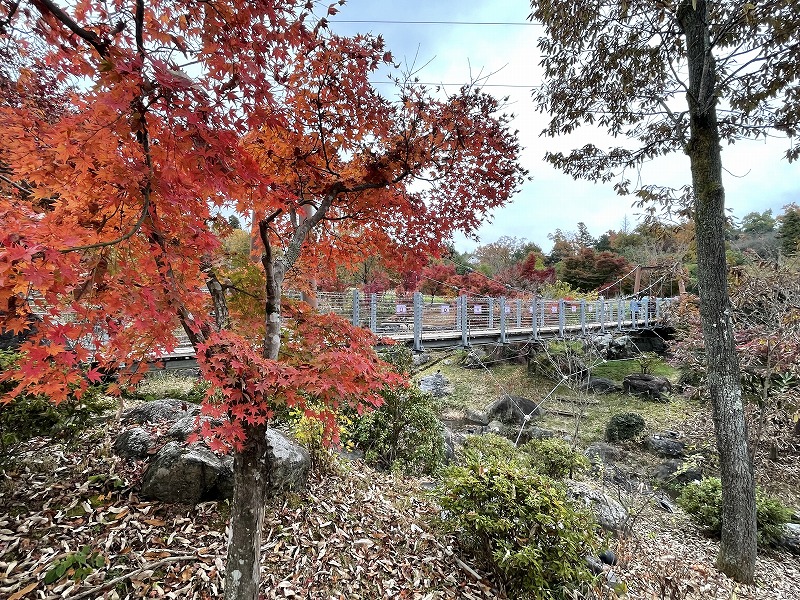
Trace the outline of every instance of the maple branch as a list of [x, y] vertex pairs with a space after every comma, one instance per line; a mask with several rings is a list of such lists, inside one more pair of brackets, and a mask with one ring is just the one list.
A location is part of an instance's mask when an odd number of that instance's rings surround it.
[[143, 31], [144, 25], [144, 0], [136, 0], [135, 17], [135, 34], [137, 50], [142, 58], [144, 58], [145, 51], [144, 50]]
[[0, 175], [0, 180], [12, 186], [21, 192], [25, 194], [31, 194], [31, 189], [25, 187], [17, 183], [12, 180], [1, 174]]
[[109, 42], [100, 38], [96, 33], [83, 28], [51, 0], [35, 0], [32, 2], [43, 17], [48, 13], [54, 17], [68, 28], [79, 37], [91, 45], [98, 53], [101, 57], [106, 58], [108, 54], [108, 50]]
[[139, 231], [149, 213], [150, 203], [150, 194], [144, 195], [144, 203], [138, 220], [128, 232], [122, 236], [116, 239], [104, 242], [100, 242], [93, 244], [68, 248], [58, 251], [63, 254], [80, 251], [96, 249], [116, 245], [129, 239]]

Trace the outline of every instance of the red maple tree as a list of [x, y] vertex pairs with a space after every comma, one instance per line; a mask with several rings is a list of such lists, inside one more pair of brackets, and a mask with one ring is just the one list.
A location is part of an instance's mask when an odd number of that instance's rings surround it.
[[[378, 390], [398, 379], [375, 354], [370, 334], [282, 298], [285, 285], [311, 293], [320, 274], [370, 255], [379, 255], [387, 265], [423, 264], [426, 255], [438, 253], [454, 231], [472, 232], [488, 212], [506, 202], [525, 176], [517, 161], [519, 146], [495, 98], [468, 86], [447, 98], [398, 75], [394, 100], [378, 94], [368, 80], [379, 67], [393, 67], [380, 37], [343, 38], [327, 33], [324, 18], [311, 27], [307, 2], [272, 0], [241, 4], [226, 0], [196, 4], [183, 0], [97, 2], [85, 0], [66, 10], [50, 0], [6, 4], [3, 27], [19, 61], [0, 88], [0, 162], [3, 185], [0, 189], [0, 304], [4, 330], [25, 331], [34, 313], [37, 323], [20, 349], [24, 360], [1, 376], [17, 384], [12, 393], [42, 393], [58, 403], [70, 394], [80, 395], [105, 369], [120, 369], [123, 377], [136, 377], [148, 360], [176, 347], [175, 328], [182, 328], [195, 348], [204, 376], [213, 385], [203, 412], [226, 417], [222, 426], [205, 431], [214, 447], [234, 449], [235, 484], [225, 597], [255, 599], [258, 592], [260, 538], [270, 461], [265, 432], [276, 407], [306, 408], [328, 424], [341, 403], [365, 407], [379, 403]], [[260, 309], [230, 310], [237, 292], [220, 283], [220, 211], [223, 207], [252, 217], [260, 248], [261, 270], [248, 297], [259, 298]], [[58, 85], [42, 91], [36, 64]], [[44, 103], [69, 99], [59, 114], [41, 109]]]

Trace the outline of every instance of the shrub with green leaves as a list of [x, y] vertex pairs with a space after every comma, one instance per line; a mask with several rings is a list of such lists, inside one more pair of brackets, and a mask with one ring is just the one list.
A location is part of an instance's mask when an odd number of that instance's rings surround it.
[[482, 435], [469, 435], [465, 439], [457, 454], [458, 463], [486, 463], [494, 461], [516, 462], [523, 461], [524, 466], [531, 466], [528, 457], [520, 454], [514, 444], [506, 438], [495, 434], [486, 434]]
[[[722, 497], [722, 487], [720, 479], [715, 477], [708, 477], [699, 482], [691, 483], [684, 488], [678, 499], [678, 504], [699, 524], [705, 529], [708, 534], [718, 537], [721, 533]], [[764, 546], [773, 545], [781, 539], [783, 527], [791, 518], [791, 511], [777, 500], [768, 496], [762, 489], [756, 488], [756, 499], [758, 538], [759, 544]]]
[[97, 551], [93, 551], [89, 546], [84, 546], [80, 551], [76, 552], [70, 553], [56, 561], [50, 569], [45, 574], [44, 583], [49, 585], [67, 576], [76, 581], [80, 581], [90, 574], [96, 569], [102, 568], [106, 563], [105, 557]]
[[383, 468], [398, 470], [408, 474], [433, 473], [444, 464], [445, 454], [441, 423], [438, 418], [439, 405], [433, 397], [413, 387], [390, 389], [382, 393], [384, 404], [375, 410], [355, 418], [347, 439], [357, 448], [363, 451], [367, 463]]
[[465, 549], [475, 554], [479, 561], [501, 581], [510, 597], [541, 598], [565, 598], [567, 590], [575, 588], [591, 579], [584, 557], [594, 551], [596, 542], [591, 515], [568, 502], [563, 485], [514, 461], [490, 459], [484, 454], [480, 460], [474, 460], [468, 453], [466, 465], [448, 467], [436, 495], [443, 510], [443, 521], [446, 528], [455, 534]]
[[625, 441], [633, 439], [642, 433], [645, 428], [645, 422], [643, 417], [637, 413], [631, 412], [626, 413], [616, 414], [611, 417], [606, 428], [605, 435], [606, 441], [611, 442]]
[[586, 457], [571, 447], [565, 440], [558, 438], [533, 439], [519, 448], [520, 452], [530, 456], [533, 468], [540, 473], [549, 477], [557, 479], [562, 479], [566, 477], [571, 477], [577, 472], [588, 469], [590, 464]]

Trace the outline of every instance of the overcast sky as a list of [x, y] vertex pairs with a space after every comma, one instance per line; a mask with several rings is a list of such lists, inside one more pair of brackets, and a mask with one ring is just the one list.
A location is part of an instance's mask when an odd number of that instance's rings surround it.
[[[631, 207], [632, 199], [615, 195], [611, 184], [603, 185], [573, 180], [542, 161], [546, 150], [566, 151], [592, 141], [600, 145], [603, 138], [588, 129], [573, 136], [556, 140], [539, 136], [548, 118], [536, 112], [530, 90], [542, 81], [536, 42], [543, 29], [526, 21], [530, 8], [526, 0], [391, 0], [348, 0], [337, 15], [330, 18], [332, 30], [345, 35], [360, 32], [382, 34], [396, 62], [426, 65], [419, 75], [420, 81], [447, 85], [451, 91], [480, 75], [492, 74], [483, 89], [501, 97], [510, 96], [510, 111], [517, 115], [513, 124], [518, 130], [524, 150], [521, 161], [533, 177], [509, 205], [497, 211], [491, 223], [486, 223], [479, 231], [480, 243], [492, 242], [505, 235], [525, 238], [549, 249], [547, 234], [555, 230], [574, 231], [578, 222], [583, 221], [595, 237], [610, 229], [620, 229], [625, 218], [634, 224], [639, 210]], [[777, 215], [788, 202], [800, 202], [800, 180], [798, 163], [789, 164], [781, 157], [789, 142], [778, 140], [769, 142], [743, 142], [723, 148], [724, 182], [728, 206], [739, 219], [749, 212], [770, 209]], [[641, 173], [642, 184], [681, 186], [690, 182], [688, 157], [676, 154], [647, 165]], [[460, 251], [475, 249], [475, 242], [461, 238], [455, 241]], [[423, 24], [419, 21], [448, 21], [444, 23]]]

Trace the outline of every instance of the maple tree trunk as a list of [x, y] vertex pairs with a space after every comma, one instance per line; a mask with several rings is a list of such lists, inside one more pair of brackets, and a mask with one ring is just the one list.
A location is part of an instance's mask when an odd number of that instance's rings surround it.
[[250, 426], [246, 431], [247, 439], [244, 450], [234, 455], [234, 476], [235, 486], [230, 518], [231, 532], [228, 547], [225, 587], [225, 600], [257, 600], [259, 591], [260, 575], [260, 550], [269, 476], [271, 469], [269, 450], [266, 434], [267, 426]]
[[717, 558], [717, 568], [738, 581], [751, 584], [754, 579], [756, 552], [756, 511], [753, 467], [748, 450], [747, 428], [743, 406], [739, 365], [734, 343], [734, 335], [727, 284], [727, 268], [724, 233], [726, 228], [720, 142], [715, 105], [716, 66], [711, 51], [706, 2], [684, 0], [679, 13], [679, 20], [685, 31], [690, 82], [687, 95], [690, 111], [691, 137], [686, 150], [690, 158], [695, 205], [695, 215], [701, 321], [705, 347], [708, 378], [719, 458], [722, 487], [722, 525], [720, 549]]

